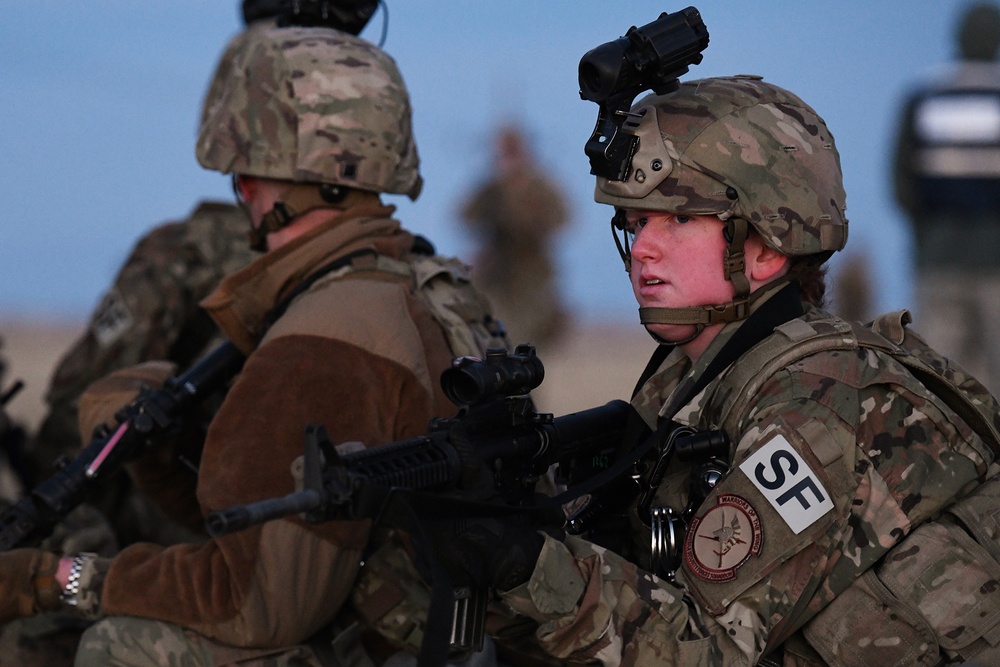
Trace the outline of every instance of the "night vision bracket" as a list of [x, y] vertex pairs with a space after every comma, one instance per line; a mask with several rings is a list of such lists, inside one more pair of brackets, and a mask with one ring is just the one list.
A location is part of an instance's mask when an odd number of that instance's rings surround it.
[[686, 73], [690, 65], [699, 64], [703, 57], [702, 52], [709, 43], [708, 31], [697, 8], [689, 7], [674, 13], [663, 13], [654, 21], [640, 28], [633, 26], [619, 39], [595, 47], [582, 57], [579, 66], [580, 97], [599, 104], [599, 113], [595, 129], [584, 147], [591, 164], [591, 173], [612, 181], [624, 181], [628, 178], [632, 158], [637, 150], [639, 137], [624, 128], [632, 102], [639, 93], [649, 89], [658, 94], [665, 94], [677, 89], [679, 77]]

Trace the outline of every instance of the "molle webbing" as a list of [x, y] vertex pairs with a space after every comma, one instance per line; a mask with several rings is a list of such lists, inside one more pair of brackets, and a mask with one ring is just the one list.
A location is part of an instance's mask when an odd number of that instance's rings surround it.
[[296, 296], [307, 289], [317, 280], [324, 277], [337, 279], [349, 276], [360, 277], [364, 272], [375, 271], [404, 278], [409, 283], [414, 294], [427, 305], [434, 318], [442, 328], [453, 357], [468, 356], [483, 357], [488, 347], [510, 348], [502, 325], [491, 317], [488, 303], [472, 285], [469, 278], [470, 269], [458, 260], [433, 255], [433, 246], [419, 235], [414, 241], [414, 250], [405, 261], [378, 254], [372, 249], [360, 249], [336, 260], [318, 270], [285, 299], [273, 315], [275, 320]]
[[[891, 356], [906, 367], [930, 391], [961, 417], [992, 450], [995, 458], [1000, 458], [1000, 429], [996, 426], [1000, 411], [995, 400], [984, 387], [971, 378], [965, 379], [960, 386], [953, 376], [947, 360], [936, 353], [905, 327], [911, 320], [909, 312], [903, 310], [881, 315], [869, 327], [836, 319], [809, 322], [799, 319], [790, 321], [776, 328], [775, 334], [752, 349], [730, 368], [715, 390], [715, 395], [735, 397], [731, 403], [723, 407], [719, 420], [720, 427], [728, 433], [738, 433], [739, 423], [746, 415], [748, 405], [757, 395], [761, 387], [778, 371], [804, 358], [822, 351], [868, 349], [880, 351]], [[726, 392], [722, 387], [733, 388]]]
[[872, 628], [872, 634], [864, 638], [874, 648], [880, 639], [881, 664], [942, 665], [939, 649], [956, 664], [1000, 664], [1000, 606], [994, 598], [995, 574], [1000, 558], [1000, 541], [996, 528], [996, 508], [1000, 493], [997, 461], [1000, 457], [1000, 405], [982, 384], [955, 368], [906, 326], [912, 320], [907, 310], [885, 313], [866, 326], [833, 318], [815, 321], [793, 320], [775, 328], [775, 334], [750, 350], [722, 376], [711, 398], [730, 397], [733, 402], [721, 408], [717, 424], [730, 435], [737, 433], [761, 387], [779, 371], [811, 355], [830, 350], [874, 350], [888, 355], [907, 368], [924, 387], [961, 417], [991, 451], [968, 437], [964, 440], [988, 461], [994, 461], [986, 475], [991, 478], [971, 493], [946, 509], [943, 518], [923, 523], [841, 593], [804, 627], [804, 636], [826, 663], [838, 667], [858, 667], [873, 664], [865, 651], [845, 650], [845, 627]]

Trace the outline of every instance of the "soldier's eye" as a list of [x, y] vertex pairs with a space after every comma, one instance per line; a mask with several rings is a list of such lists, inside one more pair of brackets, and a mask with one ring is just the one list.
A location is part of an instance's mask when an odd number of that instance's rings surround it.
[[676, 215], [675, 218], [676, 222], [680, 224], [684, 224], [691, 221], [693, 217], [686, 215]]
[[630, 245], [634, 243], [635, 237], [640, 230], [648, 223], [648, 217], [642, 217], [629, 221], [626, 231]]

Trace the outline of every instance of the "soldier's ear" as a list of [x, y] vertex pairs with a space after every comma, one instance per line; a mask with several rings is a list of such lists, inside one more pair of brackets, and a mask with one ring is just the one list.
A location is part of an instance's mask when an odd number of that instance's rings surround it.
[[752, 234], [746, 245], [746, 260], [750, 279], [761, 284], [769, 282], [787, 273], [789, 262], [789, 257], [765, 244], [759, 236]]
[[257, 187], [258, 179], [249, 176], [236, 174], [233, 178], [233, 187], [239, 199], [243, 201], [249, 201], [255, 196]]

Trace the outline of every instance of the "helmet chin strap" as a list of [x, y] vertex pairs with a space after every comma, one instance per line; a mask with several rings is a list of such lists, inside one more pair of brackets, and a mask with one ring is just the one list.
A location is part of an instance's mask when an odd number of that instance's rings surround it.
[[350, 192], [347, 187], [325, 184], [293, 184], [283, 191], [271, 210], [262, 217], [261, 224], [257, 227], [252, 226], [249, 235], [250, 249], [263, 253], [267, 248], [267, 236], [287, 226], [295, 218], [312, 210], [323, 208], [339, 209]]
[[707, 326], [720, 323], [726, 323], [745, 319], [750, 313], [750, 307], [762, 292], [751, 295], [749, 281], [745, 273], [745, 264], [744, 245], [749, 233], [749, 223], [741, 218], [728, 218], [723, 233], [727, 243], [723, 259], [723, 267], [724, 277], [734, 284], [736, 297], [732, 301], [723, 304], [676, 308], [654, 307], [639, 307], [640, 322], [645, 326], [656, 324], [695, 325], [695, 331], [691, 336], [678, 341], [662, 341], [661, 337], [650, 332], [657, 340], [671, 344], [684, 344], [690, 342], [699, 336]]

